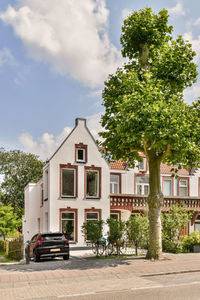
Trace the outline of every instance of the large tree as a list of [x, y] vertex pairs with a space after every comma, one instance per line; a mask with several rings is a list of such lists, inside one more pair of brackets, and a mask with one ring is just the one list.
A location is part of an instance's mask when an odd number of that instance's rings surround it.
[[19, 150], [4, 151], [6, 150], [0, 148], [0, 174], [3, 175], [3, 180], [0, 186], [0, 202], [4, 205], [10, 205], [13, 207], [14, 211], [19, 219], [23, 216], [24, 202], [24, 189], [26, 185], [30, 182], [36, 182], [40, 179], [42, 175], [42, 171], [44, 164], [42, 161], [40, 161], [36, 155], [30, 153], [26, 153]]
[[162, 251], [161, 226], [161, 210], [163, 203], [163, 196], [160, 183], [160, 166], [161, 162], [189, 167], [196, 164], [196, 161], [200, 161], [200, 146], [198, 137], [199, 123], [199, 102], [189, 105], [183, 101], [183, 90], [196, 82], [197, 74], [196, 66], [193, 61], [195, 55], [189, 42], [184, 41], [181, 36], [174, 40], [172, 34], [173, 28], [168, 25], [168, 12], [164, 9], [157, 14], [153, 13], [150, 8], [145, 8], [131, 14], [124, 22], [121, 35], [122, 53], [127, 61], [123, 68], [119, 68], [115, 74], [109, 76], [102, 94], [105, 112], [101, 120], [105, 131], [100, 134], [104, 139], [102, 144], [107, 153], [111, 153], [114, 159], [122, 159], [129, 162], [130, 166], [134, 166], [136, 161], [141, 159], [138, 153], [143, 152], [148, 159], [150, 192], [148, 198], [150, 233], [149, 247], [147, 257], [156, 259], [160, 258]]

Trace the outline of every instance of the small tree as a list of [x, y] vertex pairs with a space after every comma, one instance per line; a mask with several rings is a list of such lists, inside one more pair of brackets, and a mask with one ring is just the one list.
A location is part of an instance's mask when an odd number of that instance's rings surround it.
[[189, 213], [189, 211], [186, 206], [183, 206], [173, 205], [170, 209], [168, 213], [165, 213], [162, 217], [162, 236], [163, 250], [173, 252], [180, 252], [181, 250], [180, 235], [185, 226], [189, 221], [192, 216], [192, 213]]
[[0, 209], [0, 231], [5, 241], [5, 239], [8, 234], [9, 233], [15, 231], [17, 227], [19, 222], [17, 219], [16, 214], [14, 214], [13, 209], [10, 204], [7, 206], [1, 206]]
[[[3, 176], [3, 181], [0, 186], [0, 202], [4, 205], [11, 205], [19, 220], [21, 221], [24, 210], [24, 189], [26, 185], [30, 182], [37, 182], [41, 178], [43, 170], [44, 162], [39, 160], [38, 156], [30, 153], [26, 153], [18, 150], [5, 151], [2, 147], [0, 150], [0, 172]], [[21, 225], [19, 222], [19, 228], [21, 231]]]
[[127, 237], [129, 241], [130, 242], [134, 244], [136, 249], [136, 255], [138, 255], [138, 246], [147, 248], [149, 240], [149, 224], [148, 217], [144, 216], [136, 215], [135, 216], [130, 218], [127, 222], [126, 224], [127, 228]]
[[125, 228], [126, 223], [120, 220], [114, 219], [115, 218], [110, 218], [106, 220], [109, 227], [108, 237], [108, 241], [112, 246], [116, 246], [117, 250], [117, 255], [121, 254], [120, 253], [121, 247], [123, 247], [124, 243], [123, 236]]
[[95, 245], [96, 251], [96, 256], [99, 256], [99, 240], [101, 239], [102, 235], [103, 225], [103, 221], [102, 220], [98, 220], [94, 221], [88, 221], [82, 225], [82, 231], [84, 235], [88, 241]]

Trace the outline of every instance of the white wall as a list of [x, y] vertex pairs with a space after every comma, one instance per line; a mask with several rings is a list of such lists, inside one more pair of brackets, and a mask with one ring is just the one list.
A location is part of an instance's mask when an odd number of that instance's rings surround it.
[[[62, 146], [50, 161], [49, 166], [50, 197], [49, 198], [50, 211], [49, 218], [49, 231], [59, 231], [60, 222], [59, 217], [59, 209], [69, 207], [73, 209], [78, 209], [78, 245], [84, 244], [84, 238], [81, 231], [81, 227], [84, 222], [84, 209], [89, 209], [93, 208], [102, 210], [102, 219], [105, 220], [109, 217], [110, 211], [109, 188], [110, 175], [109, 171], [109, 167], [105, 160], [104, 160], [95, 143], [85, 126], [85, 120], [79, 120], [78, 125]], [[60, 164], [67, 164], [78, 165], [78, 198], [60, 198]], [[101, 199], [84, 199], [84, 167], [93, 165], [96, 167], [101, 167]], [[75, 145], [80, 143], [87, 145], [88, 152], [87, 163], [75, 163]]]

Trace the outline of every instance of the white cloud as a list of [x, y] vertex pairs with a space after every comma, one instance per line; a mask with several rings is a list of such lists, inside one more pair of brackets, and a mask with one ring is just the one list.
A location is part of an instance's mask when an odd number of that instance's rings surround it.
[[130, 14], [131, 12], [131, 10], [126, 8], [122, 10], [122, 15], [121, 13], [122, 17], [122, 20], [126, 19]]
[[36, 60], [42, 61], [50, 65], [51, 69], [61, 75], [69, 75], [74, 79], [90, 87], [95, 87], [103, 84], [109, 73], [113, 73], [122, 61], [120, 51], [109, 41], [108, 32], [108, 22], [109, 12], [105, 5], [105, 0], [78, 0], [74, 1], [70, 0], [19, 0], [18, 8], [9, 6], [6, 11], [0, 13], [0, 18], [4, 23], [12, 25], [15, 33], [23, 42], [28, 51], [29, 55]]
[[[58, 136], [54, 136], [54, 135], [49, 133], [45, 133], [40, 137], [36, 140], [27, 132], [24, 133], [19, 136], [19, 141], [24, 151], [33, 153], [38, 155], [44, 160], [51, 157], [51, 156], [61, 144], [64, 140], [69, 134], [73, 128], [69, 127], [65, 127], [62, 132]], [[98, 134], [98, 133], [103, 130], [100, 124], [101, 113], [99, 113], [86, 117], [87, 121], [87, 126], [89, 129], [95, 140], [100, 138]]]
[[44, 133], [38, 140], [34, 140], [34, 138], [27, 132], [24, 133], [19, 136], [19, 142], [20, 142], [22, 146], [24, 151], [33, 153], [39, 155], [42, 159], [46, 160], [48, 158], [53, 154], [63, 141], [68, 135], [71, 131], [73, 129], [69, 127], [65, 127], [59, 136], [55, 136], [52, 134], [48, 133]]
[[4, 66], [2, 65], [16, 66], [17, 64], [17, 63], [14, 57], [8, 48], [3, 48], [5, 49], [0, 50], [0, 67]]
[[194, 23], [194, 25], [199, 25], [200, 23], [200, 16]]
[[200, 60], [200, 34], [197, 39], [193, 39], [193, 36], [191, 32], [186, 32], [183, 36], [184, 39], [189, 41], [192, 45], [193, 52], [194, 50], [196, 53], [196, 57], [194, 59], [195, 63], [198, 63]]
[[179, 0], [176, 5], [174, 7], [170, 8], [167, 9], [169, 13], [170, 16], [176, 16], [174, 17], [178, 16], [183, 15], [181, 16], [185, 15], [185, 11], [181, 2]]
[[186, 91], [185, 89], [184, 96], [185, 100], [190, 103], [196, 100], [200, 97], [200, 82], [199, 82], [195, 84], [190, 88], [189, 87]]

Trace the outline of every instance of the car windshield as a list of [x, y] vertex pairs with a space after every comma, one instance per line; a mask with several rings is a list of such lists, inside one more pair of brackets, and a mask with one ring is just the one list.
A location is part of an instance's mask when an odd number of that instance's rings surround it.
[[64, 235], [62, 234], [46, 234], [41, 236], [44, 238], [42, 239], [47, 240], [63, 240], [64, 239]]

